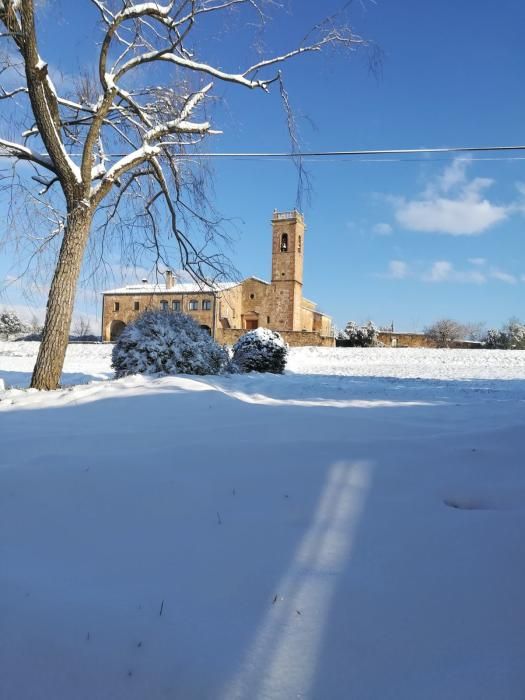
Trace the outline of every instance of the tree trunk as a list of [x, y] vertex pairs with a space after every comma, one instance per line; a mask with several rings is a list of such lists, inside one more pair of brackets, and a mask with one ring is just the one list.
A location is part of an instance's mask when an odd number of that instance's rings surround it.
[[68, 342], [77, 285], [92, 218], [92, 212], [83, 202], [79, 202], [68, 215], [67, 222], [48, 298], [46, 315], [41, 344], [32, 376], [31, 387], [42, 390], [56, 389], [59, 385]]

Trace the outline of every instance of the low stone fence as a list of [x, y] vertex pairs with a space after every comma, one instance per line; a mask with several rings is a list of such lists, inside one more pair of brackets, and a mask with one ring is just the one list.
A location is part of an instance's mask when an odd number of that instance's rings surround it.
[[[386, 347], [409, 348], [438, 348], [438, 344], [427, 337], [422, 333], [399, 333], [388, 331], [382, 331], [377, 334], [377, 339], [380, 344]], [[457, 340], [450, 343], [449, 347], [453, 349], [480, 349], [484, 347], [483, 343], [477, 341]], [[337, 347], [353, 347], [350, 341], [338, 338], [336, 342]]]
[[[278, 331], [288, 345], [292, 347], [310, 346], [323, 347], [335, 347], [335, 338], [331, 337], [325, 337], [315, 332], [301, 331]], [[216, 333], [216, 338], [217, 342], [228, 345], [232, 345], [243, 335], [248, 331], [242, 329], [218, 329]]]

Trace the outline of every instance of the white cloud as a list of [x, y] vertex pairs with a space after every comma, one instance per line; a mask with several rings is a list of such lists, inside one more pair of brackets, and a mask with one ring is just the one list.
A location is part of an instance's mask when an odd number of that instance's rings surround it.
[[379, 235], [390, 235], [393, 230], [392, 226], [387, 223], [381, 222], [374, 225], [372, 230], [374, 234]]
[[[450, 261], [435, 261], [431, 267], [420, 276], [421, 280], [427, 282], [450, 282], [470, 284], [485, 284], [491, 279], [499, 281], [508, 284], [516, 284], [518, 280], [516, 276], [498, 268], [490, 268], [490, 270], [471, 269], [457, 269]], [[472, 260], [480, 260], [478, 259], [469, 259], [468, 262], [472, 264]], [[487, 262], [483, 259], [482, 266]]]
[[501, 281], [508, 284], [517, 284], [517, 278], [513, 275], [504, 271], [497, 269], [492, 269], [489, 274], [491, 278]]
[[386, 276], [393, 279], [403, 279], [407, 277], [409, 273], [409, 268], [406, 262], [399, 260], [391, 260], [388, 265], [388, 271]]
[[443, 233], [453, 235], [478, 235], [506, 218], [513, 211], [513, 206], [495, 204], [481, 194], [493, 184], [493, 180], [486, 178], [475, 178], [469, 181], [466, 176], [466, 171], [469, 161], [455, 159], [436, 180], [430, 183], [420, 196], [413, 199], [399, 198], [391, 200], [395, 207], [395, 218], [405, 229], [422, 232]]
[[386, 278], [400, 280], [410, 277], [423, 282], [435, 284], [440, 283], [452, 283], [482, 285], [487, 283], [491, 280], [514, 285], [520, 280], [525, 282], [525, 273], [519, 277], [513, 274], [495, 267], [488, 267], [485, 258], [471, 258], [466, 261], [470, 266], [457, 268], [450, 260], [438, 260], [431, 263], [415, 262], [409, 262], [398, 260], [389, 261], [387, 272], [382, 276]]
[[403, 201], [400, 205], [395, 214], [397, 221], [406, 228], [413, 231], [443, 233], [454, 235], [476, 235], [482, 233], [495, 224], [505, 219], [508, 214], [508, 208], [494, 205], [486, 199], [481, 200], [478, 196], [464, 195], [458, 199], [454, 200], [441, 197], [430, 200], [423, 200]]
[[455, 186], [463, 183], [466, 178], [466, 169], [471, 159], [469, 158], [455, 158], [450, 165], [445, 168], [442, 175], [437, 178], [437, 185], [440, 190], [445, 193], [449, 191]]
[[468, 270], [466, 271], [457, 273], [457, 281], [467, 283], [480, 284], [484, 284], [487, 280], [486, 275], [477, 270]]
[[451, 278], [453, 271], [453, 266], [450, 262], [446, 261], [435, 261], [431, 267], [430, 271], [422, 276], [423, 281], [436, 282], [445, 281]]

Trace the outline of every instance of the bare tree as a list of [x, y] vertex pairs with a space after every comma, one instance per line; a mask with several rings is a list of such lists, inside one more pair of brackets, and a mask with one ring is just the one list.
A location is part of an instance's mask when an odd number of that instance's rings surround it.
[[455, 341], [465, 338], [468, 332], [468, 327], [450, 319], [440, 319], [430, 326], [424, 329], [424, 333], [426, 338], [435, 343], [437, 347], [444, 348], [448, 347]]
[[485, 324], [484, 322], [472, 322], [464, 324], [465, 338], [472, 341], [477, 341], [481, 342], [485, 335], [486, 335]]
[[81, 316], [77, 321], [74, 327], [73, 333], [76, 337], [81, 338], [85, 338], [92, 335], [92, 331], [89, 319]]
[[[196, 54], [205, 48], [192, 38], [205, 18], [226, 16], [234, 10], [252, 12], [264, 23], [265, 0], [174, 0], [154, 1], [124, 0], [88, 0], [98, 12], [102, 30], [96, 77], [80, 76], [74, 96], [59, 95], [50, 77], [47, 63], [40, 53], [36, 29], [35, 0], [1, 0], [0, 13], [4, 41], [11, 43], [2, 68], [18, 75], [21, 83], [12, 87], [0, 86], [1, 100], [28, 99], [27, 122], [21, 125], [21, 137], [0, 138], [0, 155], [17, 164], [29, 163], [33, 169], [33, 199], [44, 206], [51, 230], [37, 247], [38, 251], [51, 241], [60, 244], [51, 283], [42, 341], [30, 386], [43, 390], [58, 387], [65, 354], [78, 279], [87, 249], [96, 257], [98, 248], [88, 248], [96, 233], [102, 242], [110, 238], [117, 224], [134, 230], [139, 225], [144, 235], [143, 246], [162, 258], [161, 228], [166, 220], [184, 267], [198, 280], [223, 273], [222, 256], [207, 255], [201, 241], [193, 240], [188, 222], [197, 221], [203, 226], [205, 241], [214, 234], [214, 222], [196, 210], [189, 192], [201, 194], [203, 185], [199, 167], [192, 170], [180, 156], [195, 153], [202, 140], [216, 133], [205, 111], [216, 84], [232, 84], [251, 90], [267, 91], [277, 82], [286, 107], [289, 103], [281, 79], [280, 65], [297, 56], [337, 45], [349, 50], [365, 43], [345, 26], [337, 26], [333, 17], [318, 24], [299, 46], [279, 55], [260, 57], [241, 71], [230, 72]], [[52, 201], [55, 191], [63, 205], [63, 214]], [[162, 68], [172, 68], [172, 82], [168, 83]]]

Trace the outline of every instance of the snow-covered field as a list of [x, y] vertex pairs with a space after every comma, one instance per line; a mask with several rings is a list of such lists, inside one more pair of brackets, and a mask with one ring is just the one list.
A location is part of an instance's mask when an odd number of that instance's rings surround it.
[[49, 393], [26, 391], [38, 344], [0, 342], [0, 379], [16, 388], [0, 392], [0, 695], [11, 700], [153, 700], [308, 699], [319, 700], [523, 699], [525, 684], [525, 552], [522, 541], [525, 530], [525, 352], [379, 349], [293, 349], [286, 376], [131, 378], [109, 382], [111, 346], [77, 345], [69, 347], [62, 390]]

